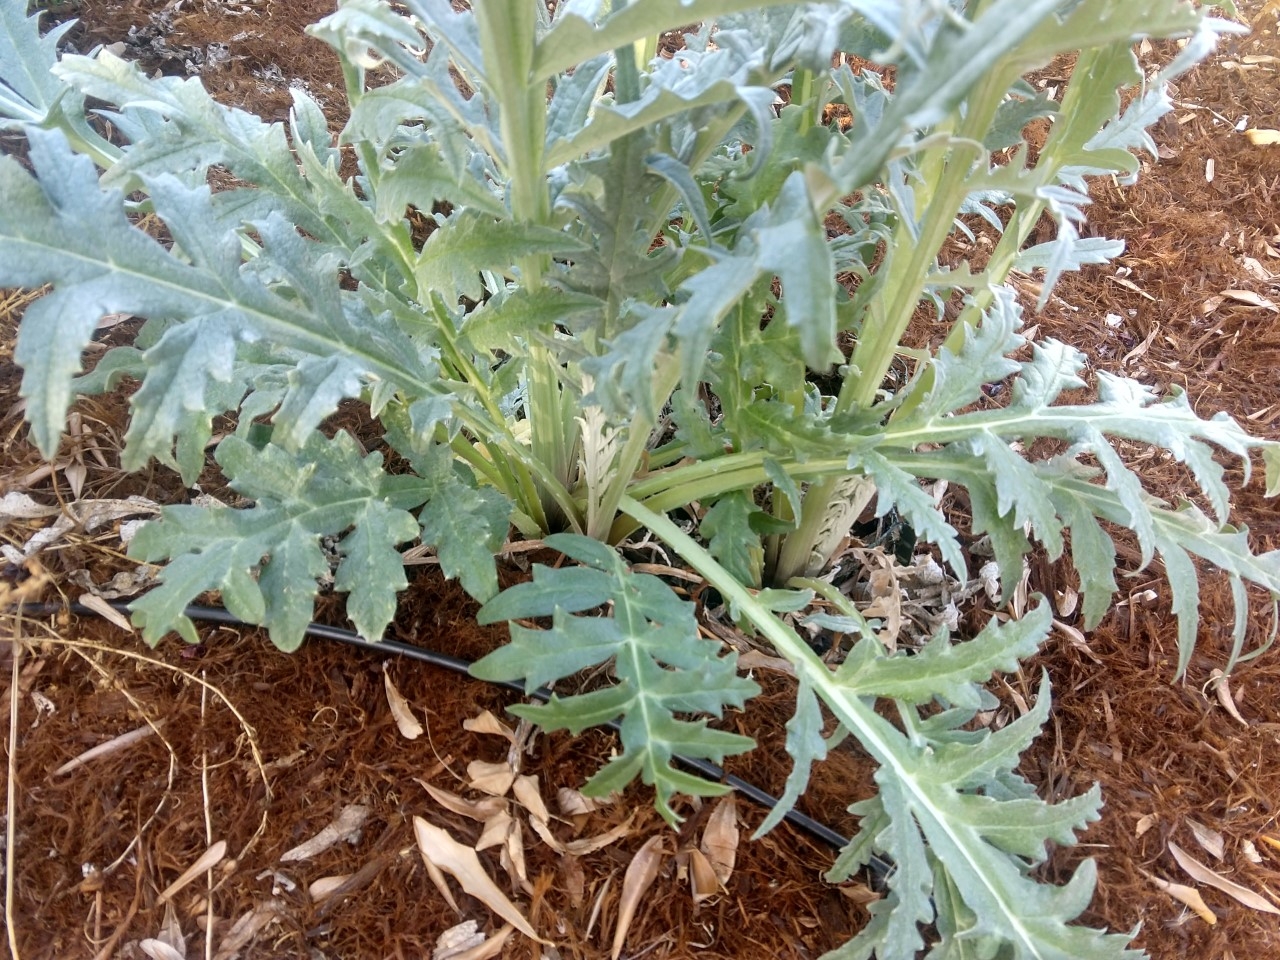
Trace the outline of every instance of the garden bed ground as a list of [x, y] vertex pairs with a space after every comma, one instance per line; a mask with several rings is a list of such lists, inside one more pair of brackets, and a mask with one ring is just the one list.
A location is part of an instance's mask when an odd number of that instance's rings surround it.
[[[416, 850], [412, 817], [420, 816], [474, 845], [482, 824], [441, 804], [439, 789], [467, 795], [472, 761], [508, 762], [508, 740], [463, 727], [487, 709], [500, 717], [514, 694], [437, 669], [315, 641], [287, 657], [256, 632], [206, 627], [199, 648], [166, 641], [156, 652], [103, 618], [12, 619], [13, 634], [26, 640], [17, 669], [17, 723], [10, 729], [11, 681], [0, 700], [9, 740], [12, 930], [22, 958], [144, 957], [139, 941], [180, 929], [188, 957], [428, 957], [443, 931], [468, 918], [491, 933], [503, 924], [480, 900], [458, 894], [456, 912], [435, 888]], [[1098, 860], [1099, 887], [1085, 921], [1123, 931], [1142, 924], [1136, 943], [1155, 958], [1278, 958], [1280, 876], [1280, 651], [1238, 667], [1227, 688], [1212, 683], [1230, 648], [1231, 596], [1224, 581], [1205, 572], [1200, 642], [1185, 680], [1174, 684], [1175, 628], [1160, 575], [1149, 571], [1124, 580], [1116, 609], [1087, 638], [1056, 632], [1042, 656], [995, 690], [1012, 716], [1026, 708], [1045, 669], [1056, 691], [1052, 720], [1022, 766], [1049, 799], [1072, 795], [1099, 781], [1107, 803], [1102, 820], [1050, 861], [1044, 874], [1060, 882], [1083, 856]], [[1176, 111], [1154, 132], [1161, 152], [1133, 189], [1095, 183], [1089, 230], [1129, 243], [1117, 266], [1066, 278], [1038, 321], [1041, 336], [1056, 336], [1088, 352], [1094, 369], [1121, 372], [1158, 387], [1182, 386], [1202, 416], [1224, 409], [1261, 436], [1280, 437], [1280, 145], [1254, 146], [1243, 130], [1280, 128], [1280, 44], [1275, 3], [1244, 5], [1256, 30], [1178, 83]], [[812, 957], [844, 941], [865, 920], [866, 883], [823, 884], [832, 851], [790, 825], [749, 843], [763, 812], [738, 800], [743, 837], [725, 893], [695, 905], [678, 857], [664, 856], [626, 931], [624, 956]], [[301, 28], [329, 11], [330, 2], [264, 3], [103, 0], [56, 5], [56, 16], [82, 18], [69, 40], [82, 51], [103, 42], [165, 74], [199, 73], [216, 96], [274, 119], [286, 116], [289, 83], [304, 83], [337, 123], [338, 63]], [[551, 947], [514, 935], [498, 952], [511, 957], [606, 957], [621, 922], [625, 870], [649, 840], [673, 855], [704, 843], [715, 804], [693, 811], [679, 835], [666, 829], [639, 788], [613, 803], [554, 824], [557, 849], [526, 827], [523, 864], [503, 870], [496, 847], [480, 856]], [[117, 395], [80, 404], [77, 434], [48, 470], [23, 437], [11, 340], [23, 297], [5, 299], [0, 340], [0, 488], [52, 505], [138, 494], [165, 504], [190, 495], [167, 471], [129, 477], [116, 469], [126, 401]], [[502, 641], [503, 632], [474, 625], [474, 605], [429, 564], [415, 567], [392, 636], [446, 653], [473, 658]], [[119, 553], [118, 523], [67, 530], [38, 558], [49, 579], [39, 599], [74, 598], [131, 566]], [[778, 792], [788, 769], [781, 733], [792, 703], [785, 674], [759, 670], [765, 694], [728, 723], [761, 739], [763, 748], [731, 765], [731, 772]], [[556, 813], [558, 789], [575, 788], [610, 754], [608, 735], [534, 736], [516, 762]], [[818, 774], [801, 807], [841, 832], [854, 826], [843, 805], [872, 791], [868, 765], [840, 752]], [[1280, 550], [1280, 515], [1256, 478], [1236, 500], [1256, 551]], [[1172, 501], [1183, 487], [1177, 466], [1143, 449], [1126, 449], [1154, 490]], [[363, 827], [324, 851], [283, 859], [353, 806], [363, 811]], [[1214, 873], [1255, 892], [1251, 903], [1188, 874], [1170, 852], [1174, 843]], [[214, 842], [227, 841], [226, 858], [163, 903], [160, 894]], [[134, 729], [146, 734], [126, 749], [60, 774], [54, 771], [86, 749]], [[419, 739], [404, 739], [391, 712], [385, 677], [428, 724]], [[1047, 562], [1030, 574], [1033, 590], [1069, 592], [1070, 579]], [[20, 545], [50, 519], [9, 522], [2, 539]], [[1169, 894], [1168, 883], [1199, 890], [1205, 907], [1197, 913]], [[319, 898], [307, 889], [322, 877], [346, 877], [338, 892]], [[564, 844], [613, 832], [613, 843], [573, 853]], [[1274, 626], [1265, 613], [1250, 624], [1249, 644], [1259, 645]], [[518, 578], [529, 557], [512, 556], [503, 575]], [[317, 617], [339, 622], [337, 605], [322, 605]], [[6, 679], [17, 643], [0, 651]], [[26, 575], [7, 568], [0, 590]]]

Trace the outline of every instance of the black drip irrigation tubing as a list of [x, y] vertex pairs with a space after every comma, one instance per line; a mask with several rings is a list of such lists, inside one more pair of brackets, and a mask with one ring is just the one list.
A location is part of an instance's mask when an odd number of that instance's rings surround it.
[[[471, 662], [423, 647], [387, 638], [370, 642], [351, 630], [310, 622], [304, 631], [307, 636], [333, 641], [372, 652], [391, 653], [470, 677]], [[770, 811], [779, 804], [778, 799], [752, 783], [726, 773], [722, 768], [706, 760], [676, 755], [675, 760], [709, 781], [724, 783], [743, 796]], [[812, 836], [838, 850], [846, 846], [850, 840], [833, 829], [793, 808], [783, 818]], [[256, 630], [256, 625], [240, 620], [223, 608], [192, 605], [184, 608], [183, 614], [193, 620]], [[84, 616], [97, 616], [96, 610], [79, 603], [61, 604], [23, 604], [20, 610], [24, 615], [47, 616], [65, 611]], [[523, 684], [513, 681], [485, 681], [546, 703], [553, 692], [546, 686], [527, 692]], [[867, 865], [875, 886], [882, 887], [893, 865], [873, 854]], [[614, 720], [602, 725], [616, 733], [620, 731], [620, 721]], [[110, 603], [111, 608], [123, 613], [129, 613], [128, 604]]]

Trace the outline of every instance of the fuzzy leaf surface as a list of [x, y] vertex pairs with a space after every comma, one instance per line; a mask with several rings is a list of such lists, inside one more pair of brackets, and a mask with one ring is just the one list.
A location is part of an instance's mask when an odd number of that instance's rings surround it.
[[395, 610], [395, 595], [408, 584], [395, 545], [417, 537], [419, 526], [408, 511], [426, 500], [432, 492], [419, 478], [390, 476], [382, 470], [380, 454], [362, 455], [350, 435], [341, 432], [331, 441], [316, 434], [296, 455], [271, 443], [261, 449], [234, 435], [218, 446], [217, 459], [238, 492], [256, 502], [246, 509], [177, 506], [164, 509], [161, 520], [145, 525], [130, 544], [131, 555], [151, 563], [168, 558], [160, 586], [130, 606], [147, 642], [154, 644], [168, 631], [177, 630], [190, 642], [197, 642], [194, 627], [181, 611], [202, 592], [221, 589], [229, 608], [240, 617], [267, 627], [273, 642], [282, 650], [294, 650], [301, 644], [321, 576], [329, 572], [329, 562], [321, 546], [321, 537], [341, 537], [335, 587], [357, 592], [348, 603], [353, 620], [366, 640], [379, 637]]
[[[587, 565], [577, 568], [535, 567], [534, 581], [511, 588], [482, 608], [480, 621], [553, 615], [549, 630], [511, 625], [512, 642], [476, 663], [471, 672], [482, 679], [524, 680], [528, 689], [560, 680], [589, 667], [612, 661], [616, 684], [594, 692], [554, 698], [547, 704], [518, 707], [517, 712], [547, 728], [577, 731], [621, 717], [622, 752], [588, 782], [592, 793], [607, 794], [638, 777], [655, 788], [657, 810], [671, 823], [678, 819], [669, 802], [676, 791], [715, 795], [723, 790], [671, 766], [676, 755], [720, 760], [753, 746], [749, 738], [711, 729], [704, 720], [680, 720], [675, 714], [701, 713], [720, 717], [726, 707], [739, 707], [759, 690], [756, 684], [738, 675], [734, 655], [721, 655], [719, 645], [699, 637], [692, 604], [679, 599], [655, 576], [632, 573], [614, 551], [579, 535], [556, 534], [545, 541]], [[612, 605], [612, 615], [573, 615], [601, 604]]]

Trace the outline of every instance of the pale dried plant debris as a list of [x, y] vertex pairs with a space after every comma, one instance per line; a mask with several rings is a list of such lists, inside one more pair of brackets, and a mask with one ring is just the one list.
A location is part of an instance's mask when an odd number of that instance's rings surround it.
[[452, 960], [457, 954], [484, 943], [486, 939], [485, 934], [479, 930], [477, 920], [468, 919], [444, 931], [437, 939], [432, 955], [432, 960]]
[[564, 846], [566, 852], [574, 856], [584, 856], [604, 848], [632, 833], [632, 825], [636, 815], [633, 811], [623, 822], [602, 834], [592, 837], [566, 842]]
[[438, 804], [456, 814], [481, 822], [487, 821], [506, 809], [507, 801], [498, 796], [486, 796], [476, 800], [467, 799], [419, 779], [418, 782]]
[[1256, 892], [1230, 880], [1198, 861], [1182, 850], [1174, 841], [1168, 841], [1168, 848], [1173, 857], [1186, 873], [1198, 882], [1218, 889], [1247, 907], [1262, 912], [1280, 915], [1280, 908]]
[[1186, 822], [1200, 846], [1216, 860], [1220, 861], [1224, 858], [1225, 846], [1223, 835], [1219, 832], [1195, 820], [1188, 818]]
[[307, 860], [312, 858], [340, 842], [344, 841], [353, 845], [359, 842], [362, 829], [370, 814], [370, 807], [360, 804], [349, 804], [344, 807], [336, 818], [309, 840], [285, 852], [280, 858], [281, 862], [289, 862]]
[[626, 941], [627, 934], [635, 918], [641, 902], [656, 878], [665, 855], [662, 847], [663, 835], [654, 835], [634, 855], [625, 872], [611, 951], [611, 960], [618, 960]]
[[432, 954], [432, 960], [486, 960], [499, 955], [515, 928], [510, 924], [506, 924], [491, 937], [486, 937], [484, 933], [480, 932], [475, 920], [469, 920], [446, 931], [441, 935]]
[[495, 716], [491, 711], [485, 710], [474, 718], [468, 718], [463, 721], [463, 728], [468, 731], [481, 734], [499, 735], [510, 741], [515, 741], [515, 732]]
[[1218, 701], [1230, 716], [1245, 728], [1251, 726], [1240, 713], [1234, 697], [1230, 689], [1229, 678], [1221, 669], [1216, 668], [1211, 671], [1209, 683], [1213, 688]]
[[284, 901], [271, 899], [257, 903], [254, 908], [241, 916], [226, 934], [214, 956], [214, 960], [232, 960], [264, 930], [271, 924], [280, 918], [289, 915]]
[[505, 807], [500, 810], [485, 822], [480, 836], [476, 841], [474, 849], [478, 852], [493, 847], [500, 846], [506, 843], [515, 822]]
[[510, 764], [503, 762], [494, 762], [475, 760], [469, 763], [467, 769], [470, 786], [484, 793], [499, 797], [505, 796], [513, 785], [516, 775]]
[[198, 877], [214, 867], [224, 859], [227, 849], [227, 843], [224, 839], [213, 844], [185, 871], [160, 894], [156, 902], [160, 904], [165, 903]]
[[548, 943], [537, 935], [525, 917], [485, 872], [474, 849], [458, 842], [446, 831], [429, 823], [416, 815], [413, 820], [415, 834], [420, 852], [425, 861], [435, 865], [438, 869], [454, 877], [467, 893], [484, 903], [490, 910], [524, 934], [540, 943]]
[[1217, 915], [1209, 908], [1196, 888], [1171, 882], [1142, 871], [1155, 886], [1189, 908], [1205, 922], [1210, 925], [1216, 925], [1218, 921]]
[[118, 628], [130, 634], [137, 632], [131, 621], [99, 596], [92, 593], [83, 593], [78, 598], [78, 602]]
[[165, 725], [162, 717], [155, 722], [124, 733], [85, 751], [80, 756], [74, 756], [49, 775], [53, 777], [60, 777], [78, 769], [94, 760], [117, 753], [158, 732]]
[[706, 857], [720, 885], [726, 886], [735, 866], [740, 837], [740, 833], [737, 823], [737, 810], [735, 797], [731, 792], [719, 800], [713, 810], [704, 829], [700, 846], [700, 850]]
[[311, 883], [308, 888], [308, 894], [313, 902], [318, 903], [328, 898], [350, 878], [351, 874], [336, 875], [323, 877]]
[[175, 911], [171, 902], [166, 902], [164, 920], [156, 937], [143, 939], [138, 945], [139, 949], [152, 960], [187, 960], [187, 944]]
[[529, 814], [545, 823], [550, 823], [551, 815], [540, 793], [537, 776], [529, 775], [521, 775], [516, 777], [512, 785], [512, 792], [516, 800]]
[[721, 890], [722, 886], [711, 863], [702, 851], [696, 848], [687, 851], [689, 880], [694, 904], [700, 903], [718, 894]]
[[424, 727], [416, 718], [407, 700], [399, 691], [391, 677], [388, 663], [384, 662], [383, 667], [384, 683], [387, 701], [393, 718], [401, 735], [408, 740], [415, 740], [424, 733]]
[[600, 809], [602, 804], [595, 799], [586, 796], [577, 790], [561, 786], [557, 791], [557, 803], [563, 816], [570, 818], [587, 815]]

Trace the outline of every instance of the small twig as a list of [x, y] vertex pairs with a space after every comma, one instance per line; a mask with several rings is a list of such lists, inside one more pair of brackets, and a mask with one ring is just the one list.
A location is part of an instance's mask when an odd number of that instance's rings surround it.
[[[205, 736], [207, 729], [205, 724], [207, 697], [207, 688], [202, 686], [200, 707], [201, 725], [201, 779], [203, 806], [207, 846], [211, 846], [213, 841], [209, 794], [207, 745]], [[205, 954], [206, 960], [212, 960], [213, 950], [213, 875], [212, 865], [206, 875], [207, 894], [206, 901]], [[203, 670], [201, 674], [203, 680], [205, 675]]]
[[68, 761], [51, 773], [51, 777], [61, 776], [85, 766], [91, 761], [120, 751], [147, 737], [157, 733], [159, 728], [164, 724], [164, 719], [159, 719], [154, 722], [125, 733], [91, 748]]

